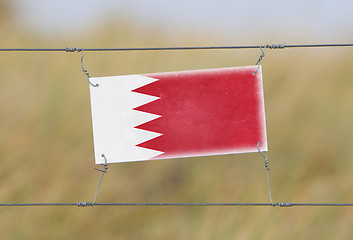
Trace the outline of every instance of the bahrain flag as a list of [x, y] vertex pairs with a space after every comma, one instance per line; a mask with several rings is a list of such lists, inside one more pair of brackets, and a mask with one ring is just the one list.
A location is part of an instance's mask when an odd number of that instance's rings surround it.
[[99, 87], [90, 86], [92, 118], [96, 164], [104, 163], [103, 153], [109, 163], [161, 159], [253, 152], [258, 151], [256, 143], [261, 142], [260, 151], [267, 151], [267, 145], [262, 77], [261, 69], [253, 76], [257, 66], [243, 67], [148, 74], [91, 78], [92, 84], [99, 84]]

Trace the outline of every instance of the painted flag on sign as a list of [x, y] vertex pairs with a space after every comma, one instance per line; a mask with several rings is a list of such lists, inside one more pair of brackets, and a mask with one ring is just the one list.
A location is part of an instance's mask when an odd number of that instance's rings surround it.
[[93, 84], [99, 84], [99, 87], [90, 87], [95, 156], [96, 164], [104, 164], [104, 158], [100, 155], [105, 154], [109, 163], [199, 156], [253, 152], [258, 151], [256, 143], [261, 142], [260, 149], [267, 152], [267, 144], [265, 118], [263, 88], [261, 68], [255, 75], [251, 74], [256, 70], [257, 66], [244, 67], [148, 74], [92, 78], [90, 79]]

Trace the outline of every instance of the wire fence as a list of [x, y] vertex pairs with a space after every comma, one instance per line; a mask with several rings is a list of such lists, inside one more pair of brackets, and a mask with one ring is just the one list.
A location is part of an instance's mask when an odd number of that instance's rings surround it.
[[[260, 154], [265, 158], [265, 166], [267, 169], [267, 176], [269, 195], [271, 203], [96, 203], [96, 197], [104, 175], [107, 169], [105, 164], [105, 170], [96, 169], [103, 173], [97, 189], [95, 197], [93, 202], [59, 203], [0, 203], [0, 207], [31, 207], [70, 206], [84, 207], [105, 206], [117, 207], [118, 206], [137, 206], [162, 207], [160, 206], [169, 207], [196, 207], [194, 206], [205, 207], [215, 206], [222, 207], [353, 207], [353, 203], [304, 203], [282, 202], [272, 202], [270, 190], [268, 170], [268, 160], [265, 154], [259, 150]], [[0, 48], [0, 52], [82, 52], [82, 56], [81, 60], [82, 70], [85, 70], [82, 65], [83, 53], [85, 51], [161, 51], [186, 50], [219, 50], [242, 49], [261, 49], [263, 56], [259, 58], [258, 65], [264, 55], [264, 49], [306, 48], [340, 47], [353, 47], [353, 43], [347, 43], [341, 44], [331, 43], [329, 44], [283, 44], [261, 45], [235, 46], [207, 46], [185, 47], [155, 47], [121, 48], [68, 48], [70, 47], [62, 48]], [[88, 78], [89, 80], [89, 75], [86, 74]]]

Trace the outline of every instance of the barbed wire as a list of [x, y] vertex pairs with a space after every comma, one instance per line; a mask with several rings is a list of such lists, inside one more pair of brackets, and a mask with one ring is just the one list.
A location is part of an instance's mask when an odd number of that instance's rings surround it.
[[353, 43], [344, 43], [340, 44], [334, 43], [330, 43], [328, 44], [282, 44], [260, 45], [254, 45], [232, 46], [206, 46], [184, 47], [150, 47], [116, 48], [72, 48], [68, 47], [64, 48], [0, 48], [0, 51], [7, 52], [17, 51], [18, 52], [34, 52], [38, 51], [43, 52], [70, 52], [93, 51], [156, 51], [187, 50], [211, 50], [234, 49], [257, 49], [261, 48], [272, 49], [298, 48], [307, 48], [330, 47], [353, 47]]

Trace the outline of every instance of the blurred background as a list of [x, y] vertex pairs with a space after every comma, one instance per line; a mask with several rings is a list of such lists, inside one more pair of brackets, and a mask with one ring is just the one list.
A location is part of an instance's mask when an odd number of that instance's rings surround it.
[[[0, 48], [58, 48], [73, 47], [84, 48], [234, 45], [352, 43], [353, 2], [347, 0], [277, 1], [202, 1], [194, 0], [165, 1], [51, 0], [0, 0]], [[81, 70], [80, 53], [50, 52], [0, 52], [0, 99], [0, 203], [92, 201], [101, 174], [94, 170], [93, 148], [88, 83]], [[353, 48], [332, 48], [267, 50], [263, 63], [263, 71], [272, 196], [275, 202], [319, 202], [340, 203], [353, 202], [353, 165], [351, 149], [353, 142]], [[68, 207], [0, 207], [0, 235], [2, 239], [351, 239], [353, 232], [352, 208], [320, 207], [273, 208], [267, 207], [92, 207], [88, 208]], [[257, 153], [226, 156], [111, 164], [101, 186], [96, 202], [268, 202], [266, 177], [263, 158]], [[255, 65], [261, 51], [255, 50], [222, 50], [139, 52], [85, 52], [84, 66], [93, 77], [118, 75]]]

